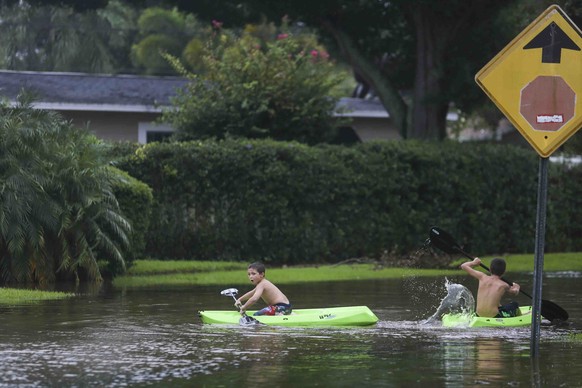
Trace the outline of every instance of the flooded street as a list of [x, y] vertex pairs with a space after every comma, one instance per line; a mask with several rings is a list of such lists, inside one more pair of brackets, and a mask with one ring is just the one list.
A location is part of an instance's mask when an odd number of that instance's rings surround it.
[[[305, 386], [410, 386], [430, 384], [449, 387], [484, 385], [537, 386], [579, 386], [582, 379], [582, 338], [578, 336], [582, 309], [578, 300], [582, 290], [579, 274], [564, 273], [544, 278], [544, 297], [557, 303], [570, 313], [570, 326], [564, 327], [542, 326], [539, 359], [530, 358], [530, 328], [476, 329], [452, 329], [424, 323], [436, 310], [446, 293], [444, 278], [407, 278], [395, 280], [340, 282], [281, 286], [297, 308], [329, 306], [368, 305], [380, 319], [376, 326], [361, 328], [285, 328], [279, 327], [202, 325], [197, 310], [234, 308], [230, 299], [220, 295], [221, 287], [202, 287], [168, 290], [120, 290], [103, 288], [99, 292], [35, 306], [4, 307], [0, 309], [0, 386], [12, 387], [83, 386], [157, 386], [191, 387], [274, 386], [282, 387]], [[531, 274], [512, 274], [513, 279], [523, 285], [530, 283]], [[465, 276], [448, 279], [471, 288], [474, 284]], [[529, 298], [518, 296], [519, 304], [531, 304]], [[235, 286], [242, 292], [251, 288], [244, 284]]]

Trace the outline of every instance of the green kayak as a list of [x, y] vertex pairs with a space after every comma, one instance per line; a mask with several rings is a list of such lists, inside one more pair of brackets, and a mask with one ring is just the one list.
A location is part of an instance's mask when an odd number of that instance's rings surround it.
[[489, 318], [479, 317], [474, 314], [444, 314], [442, 318], [442, 325], [445, 327], [512, 327], [529, 326], [532, 322], [532, 317], [531, 306], [523, 306], [519, 308], [520, 313], [521, 314], [515, 317], [503, 318]]
[[[262, 316], [258, 316], [252, 317], [265, 325], [281, 326], [365, 326], [374, 325], [378, 320], [377, 316], [366, 306], [347, 306], [345, 307], [319, 308], [311, 309], [294, 309], [292, 314], [288, 315]], [[215, 311], [198, 311], [203, 323], [212, 324], [229, 324], [234, 325], [238, 324], [241, 317], [240, 313], [236, 311], [213, 310]], [[251, 316], [255, 311], [248, 311], [248, 315]]]

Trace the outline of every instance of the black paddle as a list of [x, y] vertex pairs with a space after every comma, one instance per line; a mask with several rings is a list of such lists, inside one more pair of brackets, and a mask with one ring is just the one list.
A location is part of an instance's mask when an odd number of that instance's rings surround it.
[[[241, 325], [254, 325], [263, 324], [260, 322], [256, 319], [252, 317], [247, 315], [246, 312], [243, 312], [242, 316], [239, 321], [240, 326]], [[235, 301], [236, 302], [237, 301], [236, 296], [238, 294], [238, 290], [235, 288], [231, 288], [221, 291], [221, 295], [227, 296], [231, 296]]]
[[[454, 254], [459, 253], [471, 259], [476, 258], [464, 251], [449, 233], [438, 227], [431, 227], [429, 234], [429, 243], [435, 247], [449, 254]], [[553, 302], [546, 300], [541, 300], [541, 315], [545, 318], [552, 322], [557, 319], [564, 321], [568, 320], [569, 314], [564, 309]], [[531, 299], [534, 299], [530, 295], [520, 289], [520, 292]], [[487, 271], [490, 272], [488, 267], [481, 263], [480, 265]], [[500, 278], [511, 286], [513, 283], [503, 278]]]

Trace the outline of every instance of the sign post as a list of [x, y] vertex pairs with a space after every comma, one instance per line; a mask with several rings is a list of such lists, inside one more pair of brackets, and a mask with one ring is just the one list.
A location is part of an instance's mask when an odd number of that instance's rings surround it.
[[541, 316], [542, 282], [545, 238], [547, 190], [547, 168], [549, 156], [572, 136], [582, 125], [582, 32], [557, 5], [552, 5], [540, 15], [487, 64], [476, 74], [476, 82], [536, 151], [540, 156], [538, 184], [538, 196], [536, 222], [534, 284], [532, 318], [531, 353], [534, 358], [538, 355]]

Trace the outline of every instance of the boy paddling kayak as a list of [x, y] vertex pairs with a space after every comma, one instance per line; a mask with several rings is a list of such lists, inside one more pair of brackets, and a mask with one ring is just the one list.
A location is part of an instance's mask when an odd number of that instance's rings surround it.
[[477, 295], [476, 310], [477, 315], [481, 317], [515, 317], [519, 312], [519, 306], [517, 302], [512, 302], [506, 305], [501, 305], [501, 299], [505, 294], [518, 295], [521, 287], [516, 283], [510, 285], [501, 278], [505, 272], [506, 266], [505, 260], [498, 258], [493, 259], [490, 266], [491, 276], [472, 268], [481, 265], [481, 261], [478, 257], [473, 260], [466, 262], [461, 265], [461, 269], [465, 270], [469, 275], [479, 280], [479, 286]]

